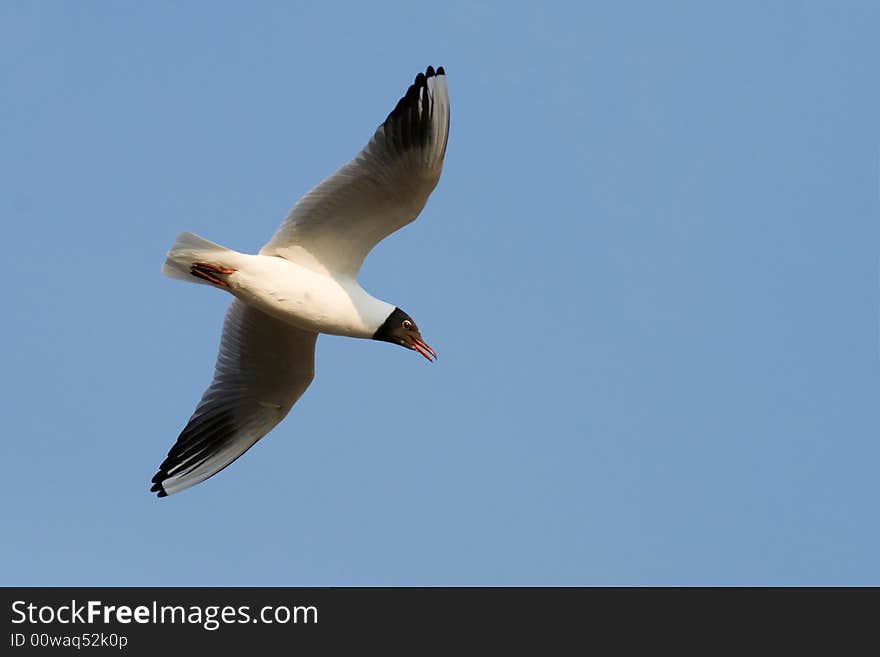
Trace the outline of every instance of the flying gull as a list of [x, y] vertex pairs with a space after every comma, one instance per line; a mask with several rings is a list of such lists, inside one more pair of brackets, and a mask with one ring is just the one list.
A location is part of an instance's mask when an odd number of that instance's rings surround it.
[[299, 200], [270, 241], [255, 255], [236, 252], [184, 231], [169, 251], [162, 270], [167, 276], [209, 285], [235, 296], [226, 314], [213, 380], [153, 479], [152, 491], [163, 497], [198, 484], [232, 463], [281, 421], [313, 380], [316, 338], [321, 333], [386, 341], [411, 349], [432, 361], [437, 354], [425, 343], [414, 320], [400, 308], [369, 295], [356, 279], [364, 259], [377, 242], [416, 219], [440, 178], [447, 142], [450, 111], [444, 68], [428, 67], [413, 83], [359, 154]]

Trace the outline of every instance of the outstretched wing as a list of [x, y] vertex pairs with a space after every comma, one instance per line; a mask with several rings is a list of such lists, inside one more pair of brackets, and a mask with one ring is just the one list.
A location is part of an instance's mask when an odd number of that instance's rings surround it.
[[296, 329], [235, 299], [230, 306], [224, 322], [222, 338], [213, 381], [153, 479], [152, 491], [163, 497], [194, 485], [212, 476], [233, 462], [282, 420], [313, 379], [315, 346], [317, 334]]
[[298, 202], [261, 254], [280, 256], [322, 273], [336, 273], [355, 277], [369, 251], [382, 239], [416, 218], [439, 180], [446, 148], [450, 113], [444, 68], [428, 67], [426, 73], [417, 75], [414, 82], [366, 146], [356, 157], [318, 185]]

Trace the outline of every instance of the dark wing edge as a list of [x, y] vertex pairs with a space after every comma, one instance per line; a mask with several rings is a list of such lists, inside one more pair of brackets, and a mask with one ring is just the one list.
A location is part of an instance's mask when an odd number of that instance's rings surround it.
[[196, 409], [152, 479], [151, 491], [162, 497], [184, 490], [213, 476], [234, 462], [281, 421], [312, 381], [314, 373], [314, 357], [317, 334], [298, 330], [235, 299], [227, 312], [213, 381], [202, 397]]
[[272, 238], [261, 250], [260, 254], [280, 256], [321, 272], [356, 276], [366, 256], [380, 240], [411, 222], [418, 216], [440, 178], [448, 140], [450, 114], [445, 69], [429, 66], [424, 73], [419, 73], [367, 144], [354, 158], [320, 183], [299, 200]]

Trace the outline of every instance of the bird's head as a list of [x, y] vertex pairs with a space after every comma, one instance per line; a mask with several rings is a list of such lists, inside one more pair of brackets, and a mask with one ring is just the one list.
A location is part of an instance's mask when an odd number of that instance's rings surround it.
[[394, 343], [415, 351], [416, 351], [432, 363], [436, 358], [436, 352], [425, 343], [414, 320], [405, 312], [396, 307], [375, 333], [373, 339]]

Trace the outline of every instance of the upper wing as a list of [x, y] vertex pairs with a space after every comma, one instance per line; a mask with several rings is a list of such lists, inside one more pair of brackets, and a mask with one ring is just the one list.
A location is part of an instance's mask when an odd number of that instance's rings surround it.
[[447, 141], [449, 122], [449, 103], [444, 69], [429, 67], [425, 74], [419, 73], [405, 95], [359, 154], [302, 198], [295, 206], [261, 254], [281, 256], [322, 273], [339, 273], [355, 277], [366, 255], [381, 239], [414, 220], [425, 204], [440, 177]]
[[292, 406], [311, 383], [314, 372], [314, 357], [317, 334], [299, 330], [265, 314], [235, 299], [227, 311], [213, 382], [205, 392], [195, 411], [152, 480], [154, 484], [151, 490], [161, 497], [183, 490], [212, 476], [233, 462], [284, 418]]

